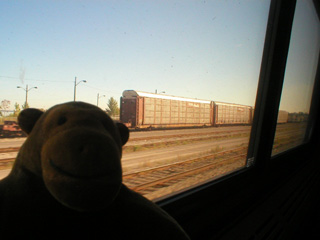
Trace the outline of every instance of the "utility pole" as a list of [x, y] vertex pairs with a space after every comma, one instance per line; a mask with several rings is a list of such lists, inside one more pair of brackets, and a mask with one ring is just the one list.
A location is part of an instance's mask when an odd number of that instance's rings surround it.
[[26, 85], [26, 99], [25, 104], [27, 107], [28, 103], [27, 105], [28, 101], [28, 94], [29, 88], [28, 90], [28, 85]]
[[88, 81], [84, 80], [81, 80], [81, 81], [77, 83], [77, 77], [75, 77], [74, 84], [74, 101], [76, 101], [76, 89], [77, 85], [81, 83], [82, 82], [86, 83]]
[[28, 106], [28, 92], [33, 89], [37, 89], [37, 87], [33, 87], [29, 89], [27, 84], [26, 87], [27, 88], [20, 87], [22, 86], [17, 86], [17, 88], [21, 88], [21, 89], [25, 90], [26, 94], [25, 108], [26, 107]]
[[76, 101], [76, 89], [77, 83], [76, 85], [77, 77], [75, 77], [74, 84], [74, 101]]
[[97, 95], [97, 107], [99, 103], [99, 98], [105, 97], [105, 95], [99, 96], [99, 92]]

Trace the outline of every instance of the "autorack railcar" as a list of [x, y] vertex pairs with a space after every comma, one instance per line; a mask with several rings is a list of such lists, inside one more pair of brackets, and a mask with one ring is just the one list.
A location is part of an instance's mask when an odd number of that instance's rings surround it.
[[215, 126], [224, 125], [234, 125], [247, 124], [251, 124], [252, 122], [252, 108], [253, 107], [244, 105], [229, 103], [220, 102], [214, 101], [214, 124]]
[[180, 127], [203, 126], [212, 126], [213, 122], [213, 104], [211, 101], [188, 98], [143, 92], [131, 90], [125, 90], [121, 98], [120, 109], [120, 121], [124, 123], [129, 127], [133, 128], [164, 127]]
[[296, 112], [294, 113], [289, 113], [288, 116], [288, 122], [295, 123], [303, 122], [307, 122], [308, 120], [309, 115], [310, 114], [301, 112], [297, 113]]
[[288, 121], [288, 112], [283, 110], [279, 110], [278, 114], [277, 123], [287, 123]]
[[120, 121], [124, 123], [130, 128], [165, 127], [182, 127], [205, 126], [238, 125], [242, 124], [243, 125], [252, 123], [252, 107], [244, 105], [229, 103], [218, 102], [209, 100], [201, 100], [197, 99], [173, 96], [143, 92], [131, 90], [125, 90], [121, 98], [120, 109]]

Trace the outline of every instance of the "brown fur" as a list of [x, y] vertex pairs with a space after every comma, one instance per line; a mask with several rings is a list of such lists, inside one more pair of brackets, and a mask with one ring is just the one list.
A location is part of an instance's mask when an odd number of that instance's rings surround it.
[[[14, 238], [20, 236], [47, 239], [54, 236], [60, 238], [63, 232], [65, 236], [80, 237], [114, 239], [189, 239], [181, 227], [167, 214], [157, 206], [140, 195], [128, 189], [122, 182], [121, 158], [122, 154], [122, 147], [127, 141], [129, 137], [129, 130], [120, 123], [116, 123], [102, 111], [93, 105], [79, 102], [70, 102], [53, 107], [44, 113], [35, 109], [26, 109], [19, 115], [19, 125], [29, 135], [20, 150], [12, 170], [8, 177], [0, 182], [0, 232]], [[45, 237], [41, 234], [50, 234]]]

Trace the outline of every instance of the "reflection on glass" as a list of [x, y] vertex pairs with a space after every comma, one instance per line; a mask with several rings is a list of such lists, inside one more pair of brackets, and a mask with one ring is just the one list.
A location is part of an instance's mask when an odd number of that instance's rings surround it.
[[273, 147], [272, 155], [276, 154], [302, 144], [305, 140], [306, 130], [313, 88], [319, 55], [320, 39], [320, 26], [318, 17], [313, 5], [313, 1], [309, 0], [298, 0], [295, 13], [288, 57], [283, 89], [281, 97], [280, 108], [278, 116], [278, 122]]
[[[4, 100], [0, 125], [7, 127], [7, 121], [14, 121], [20, 110], [26, 106], [45, 109], [62, 102], [73, 101], [76, 84], [76, 100], [92, 103], [107, 111], [115, 119], [119, 119], [132, 129], [130, 140], [124, 148], [122, 162], [124, 183], [150, 199], [158, 199], [193, 187], [244, 167], [252, 120], [252, 110], [255, 100], [269, 9], [270, 1], [88, 1], [60, 1], [26, 2], [25, 1], [0, 1], [2, 12], [0, 19], [1, 47], [0, 64], [1, 80], [0, 97]], [[25, 139], [17, 127], [15, 132], [1, 135], [0, 147], [11, 153], [2, 158], [12, 159]], [[35, 88], [29, 93], [26, 105], [26, 92], [16, 86]], [[151, 131], [158, 128], [171, 128], [165, 131]], [[133, 131], [144, 128], [150, 131]], [[8, 163], [0, 167], [11, 167]], [[188, 129], [176, 127], [194, 127]]]

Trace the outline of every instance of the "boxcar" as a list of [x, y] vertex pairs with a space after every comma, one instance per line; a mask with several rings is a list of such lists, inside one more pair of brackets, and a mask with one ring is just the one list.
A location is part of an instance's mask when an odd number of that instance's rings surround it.
[[226, 125], [232, 125], [251, 124], [252, 122], [252, 107], [250, 106], [236, 104], [219, 102], [215, 101], [214, 104], [214, 124], [215, 126]]
[[[130, 90], [125, 90], [122, 95], [120, 103], [120, 121], [124, 123], [131, 128], [145, 128], [152, 127], [156, 128], [179, 127], [204, 126], [242, 125], [248, 125], [252, 124], [254, 108], [250, 106], [231, 103], [218, 102], [218, 101], [203, 100], [159, 94]], [[277, 123], [288, 123], [288, 112], [286, 111], [280, 110], [278, 116]]]
[[279, 110], [278, 114], [277, 123], [287, 123], [288, 121], [288, 112], [283, 110]]
[[16, 121], [4, 121], [4, 124], [2, 125], [0, 125], [0, 137], [16, 137], [25, 136], [25, 135], [22, 131], [20, 127]]
[[213, 125], [213, 104], [211, 101], [180, 97], [158, 94], [129, 90], [125, 90], [122, 95], [120, 103], [120, 121], [124, 123], [129, 127], [136, 128], [159, 127], [172, 127], [207, 126]]
[[307, 122], [308, 120], [308, 115], [309, 117], [308, 113], [304, 113], [300, 112], [301, 113], [289, 113], [288, 116], [288, 122], [293, 122], [291, 123], [300, 122]]

